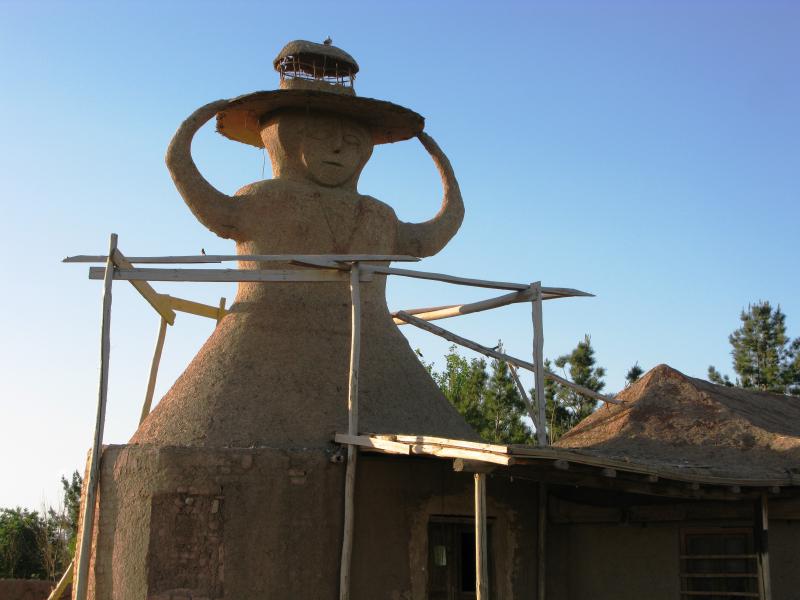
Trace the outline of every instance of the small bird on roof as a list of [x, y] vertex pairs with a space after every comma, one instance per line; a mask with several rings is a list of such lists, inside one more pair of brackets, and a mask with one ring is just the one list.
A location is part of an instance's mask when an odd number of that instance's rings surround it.
[[204, 248], [201, 248], [201, 253], [202, 255], [206, 255], [206, 252]]
[[328, 46], [332, 45], [332, 39], [329, 35], [323, 42], [324, 45]]

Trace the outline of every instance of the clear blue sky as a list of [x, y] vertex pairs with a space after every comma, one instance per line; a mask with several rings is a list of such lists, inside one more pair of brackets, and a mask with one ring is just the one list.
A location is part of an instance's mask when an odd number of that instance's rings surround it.
[[[607, 391], [621, 389], [625, 371], [637, 360], [646, 370], [663, 361], [690, 375], [703, 377], [710, 363], [730, 373], [728, 337], [746, 303], [763, 298], [783, 307], [791, 335], [800, 336], [798, 241], [800, 165], [800, 4], [787, 2], [300, 2], [291, 4], [266, 2], [6, 2], [0, 3], [0, 184], [4, 297], [0, 366], [0, 506], [57, 501], [59, 476], [82, 466], [93, 428], [98, 363], [99, 283], [87, 280], [85, 266], [59, 264], [66, 254], [102, 253], [113, 230], [127, 254], [233, 253], [232, 244], [214, 237], [194, 220], [174, 189], [162, 159], [174, 129], [194, 108], [211, 100], [278, 86], [270, 62], [286, 41], [298, 38], [320, 41], [329, 35], [361, 63], [357, 93], [405, 104], [427, 117], [427, 129], [449, 154], [461, 184], [468, 212], [460, 233], [443, 252], [419, 267], [472, 276], [582, 288], [598, 295], [545, 305], [546, 353], [551, 358], [568, 351], [589, 332], [600, 364], [608, 368]], [[119, 284], [114, 297], [111, 385], [106, 441], [124, 443], [135, 428], [159, 320], [129, 286]], [[392, 204], [404, 220], [428, 219], [437, 210], [441, 191], [433, 166], [421, 147], [414, 141], [377, 148], [359, 189]], [[214, 184], [229, 193], [261, 177], [262, 154], [223, 139], [207, 126], [195, 142], [196, 161]], [[529, 309], [518, 306], [446, 323], [448, 327], [490, 345], [501, 337], [511, 353], [530, 356]], [[166, 390], [211, 331], [212, 322], [182, 315], [168, 336], [157, 396]], [[388, 293], [392, 309], [484, 298], [487, 292], [396, 280]], [[194, 285], [157, 287], [161, 290], [214, 304], [232, 288]], [[410, 342], [438, 363], [448, 344], [413, 332]]]

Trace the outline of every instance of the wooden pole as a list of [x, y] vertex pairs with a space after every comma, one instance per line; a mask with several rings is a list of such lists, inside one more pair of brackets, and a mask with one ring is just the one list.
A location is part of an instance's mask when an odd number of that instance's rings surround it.
[[547, 446], [546, 419], [546, 404], [544, 363], [544, 349], [542, 303], [542, 291], [541, 282], [531, 283], [532, 296], [533, 346], [532, 358], [535, 369], [534, 373], [536, 398], [539, 425], [536, 432], [538, 446]]
[[98, 401], [94, 437], [85, 487], [83, 511], [81, 521], [81, 535], [78, 548], [78, 564], [75, 580], [75, 600], [86, 600], [87, 594], [88, 575], [94, 519], [96, 491], [103, 437], [107, 399], [110, 350], [110, 326], [113, 276], [115, 267], [113, 261], [118, 239], [117, 234], [110, 234], [109, 254], [106, 262], [102, 303], [100, 359], [100, 375], [98, 389]]
[[164, 343], [168, 323], [166, 319], [162, 317], [160, 324], [159, 331], [152, 361], [145, 398], [140, 417], [140, 425], [149, 414], [151, 410], [152, 401]]
[[[348, 400], [348, 435], [358, 436], [358, 385], [361, 327], [360, 278], [360, 269], [358, 261], [351, 265], [350, 278], [351, 306], [351, 337]], [[357, 453], [357, 446], [348, 443], [345, 487], [344, 510], [344, 527], [340, 571], [340, 585], [339, 596], [340, 600], [350, 600], [350, 583], [354, 526], [354, 499]]]
[[476, 589], [476, 600], [489, 600], [488, 561], [486, 512], [486, 473], [474, 473], [475, 487], [475, 539]]
[[226, 313], [226, 298], [221, 296], [218, 308], [218, 312], [216, 320], [217, 324], [222, 320]]
[[[535, 373], [536, 367], [533, 363], [525, 361], [484, 346], [424, 320], [408, 314], [403, 311], [399, 311], [394, 314], [396, 318], [451, 341], [464, 346], [484, 355], [497, 359]], [[544, 376], [570, 388], [583, 395], [611, 404], [622, 404], [623, 402], [613, 397], [604, 395], [570, 381], [548, 370], [544, 370]]]
[[540, 481], [538, 493], [538, 534], [537, 557], [537, 600], [545, 600], [546, 594], [546, 540], [547, 518], [547, 505], [548, 501], [547, 484]]
[[772, 600], [771, 589], [771, 579], [769, 561], [768, 530], [768, 498], [766, 493], [762, 493], [757, 504], [756, 534], [756, 538], [759, 574], [759, 580], [761, 600]]
[[538, 415], [536, 412], [534, 404], [526, 391], [517, 373], [516, 366], [509, 363], [507, 363], [511, 374], [517, 388], [525, 404], [528, 414], [532, 421], [537, 432], [540, 430]]
[[48, 600], [60, 600], [66, 588], [73, 579], [74, 567], [74, 561], [71, 561], [55, 588], [53, 589], [47, 599]]

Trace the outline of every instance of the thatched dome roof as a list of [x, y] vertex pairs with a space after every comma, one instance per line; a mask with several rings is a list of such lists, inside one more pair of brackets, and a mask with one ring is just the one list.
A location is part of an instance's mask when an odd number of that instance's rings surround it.
[[617, 396], [624, 404], [603, 406], [562, 437], [554, 446], [600, 457], [651, 465], [668, 471], [752, 480], [787, 479], [800, 484], [800, 398], [716, 385], [703, 380], [689, 377], [666, 365], [659, 365]]

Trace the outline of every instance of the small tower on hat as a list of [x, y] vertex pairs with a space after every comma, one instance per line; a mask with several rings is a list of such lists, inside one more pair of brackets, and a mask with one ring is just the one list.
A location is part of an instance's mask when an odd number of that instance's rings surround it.
[[360, 68], [354, 58], [343, 50], [332, 45], [332, 41], [329, 36], [322, 44], [301, 40], [292, 41], [283, 48], [273, 62], [275, 70], [280, 74], [280, 89], [317, 89], [329, 92], [354, 95], [353, 83]]

